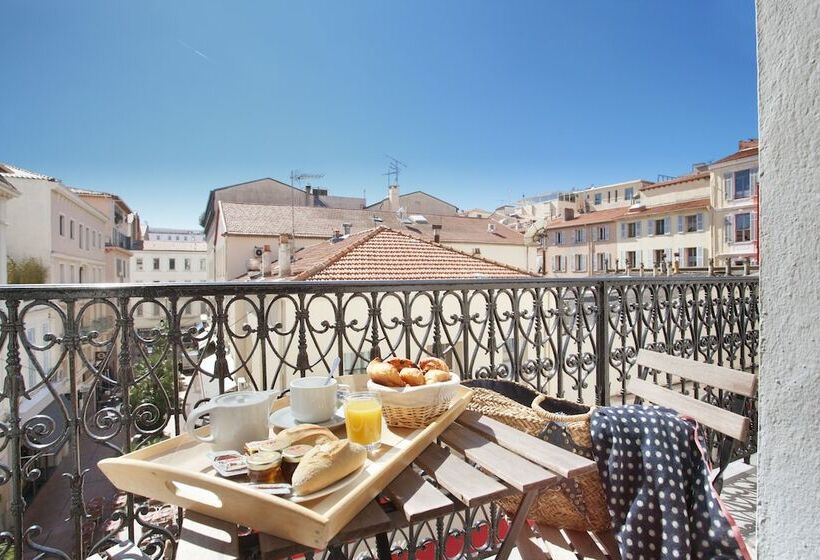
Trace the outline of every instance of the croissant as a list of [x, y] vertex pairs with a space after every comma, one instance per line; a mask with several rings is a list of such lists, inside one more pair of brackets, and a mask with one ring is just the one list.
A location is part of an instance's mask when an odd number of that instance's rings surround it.
[[431, 369], [425, 373], [425, 384], [432, 384], [440, 382], [451, 381], [452, 374], [447, 371], [439, 370], [435, 369]]
[[394, 366], [389, 363], [383, 362], [378, 358], [374, 358], [367, 366], [367, 373], [370, 379], [379, 384], [390, 387], [404, 387], [405, 383], [400, 376], [398, 371]]
[[424, 373], [420, 369], [408, 367], [401, 370], [400, 375], [401, 379], [408, 385], [413, 386], [418, 386], [426, 384], [426, 379]]
[[438, 358], [425, 358], [419, 362], [419, 367], [421, 370], [426, 372], [430, 370], [440, 370], [446, 372], [450, 372], [449, 366], [442, 360]]
[[410, 360], [405, 358], [394, 357], [386, 360], [386, 362], [394, 366], [399, 372], [403, 369], [408, 368], [417, 368], [416, 364]]

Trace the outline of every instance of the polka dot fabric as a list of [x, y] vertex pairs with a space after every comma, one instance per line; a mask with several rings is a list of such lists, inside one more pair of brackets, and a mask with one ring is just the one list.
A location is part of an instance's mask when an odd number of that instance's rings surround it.
[[620, 546], [621, 555], [624, 560], [646, 560], [733, 559], [748, 558], [748, 553], [730, 517], [723, 510], [709, 479], [709, 468], [699, 448], [694, 424], [682, 419], [671, 409], [651, 406], [629, 405], [631, 406], [596, 408], [591, 419], [593, 451], [607, 495], [608, 507]]

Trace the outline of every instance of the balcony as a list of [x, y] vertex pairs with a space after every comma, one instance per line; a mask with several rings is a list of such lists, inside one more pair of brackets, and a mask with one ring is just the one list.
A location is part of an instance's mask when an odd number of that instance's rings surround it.
[[[190, 410], [201, 400], [238, 387], [284, 388], [290, 378], [327, 370], [334, 358], [341, 357], [344, 373], [359, 373], [374, 355], [443, 356], [465, 377], [514, 379], [550, 394], [585, 403], [614, 404], [631, 400], [625, 389], [638, 349], [645, 348], [755, 372], [758, 364], [758, 280], [752, 276], [699, 277], [701, 276], [554, 280], [534, 279], [375, 283], [371, 282], [294, 282], [125, 285], [121, 287], [10, 286], [0, 289], [0, 338], [8, 376], [0, 400], [0, 507], [4, 508], [0, 547], [17, 557], [83, 558], [110, 545], [117, 538], [131, 539], [155, 558], [175, 548], [181, 513], [178, 509], [114, 490], [95, 466], [99, 459], [132, 451], [178, 432]], [[68, 371], [68, 394], [40, 413], [24, 418], [20, 406], [30, 393], [44, 388], [52, 392], [59, 372]], [[676, 385], [659, 377], [654, 381], [720, 404], [724, 396], [696, 384]], [[29, 325], [43, 308], [54, 317], [47, 335], [31, 341]], [[465, 525], [467, 533], [498, 524], [499, 509], [492, 507]], [[753, 419], [753, 438], [736, 455], [747, 459], [756, 452], [756, 407], [754, 402], [745, 411]], [[21, 358], [35, 363], [37, 383], [22, 374]], [[390, 534], [393, 549], [408, 549], [406, 534]], [[201, 317], [202, 323], [190, 326], [191, 313]], [[149, 306], [152, 326], [144, 326]], [[46, 352], [61, 359], [44, 359]]]

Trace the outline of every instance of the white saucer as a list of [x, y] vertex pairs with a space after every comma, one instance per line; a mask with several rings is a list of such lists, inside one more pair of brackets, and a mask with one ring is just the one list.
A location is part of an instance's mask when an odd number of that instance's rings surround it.
[[[270, 423], [275, 427], [282, 429], [290, 428], [301, 424], [305, 424], [308, 422], [300, 422], [293, 417], [290, 407], [283, 407], [270, 415]], [[340, 406], [329, 420], [321, 423], [315, 422], [311, 423], [322, 427], [333, 428], [343, 425], [345, 421], [344, 414], [344, 407]]]

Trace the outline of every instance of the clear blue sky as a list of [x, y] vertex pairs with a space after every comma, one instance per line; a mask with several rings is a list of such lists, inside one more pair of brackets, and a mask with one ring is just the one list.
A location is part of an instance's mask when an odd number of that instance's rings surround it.
[[70, 185], [117, 192], [153, 226], [195, 226], [211, 188], [267, 176], [286, 180], [292, 168], [325, 173], [324, 185], [334, 194], [360, 195], [365, 188], [370, 201], [385, 195], [386, 153], [409, 165], [401, 177], [402, 191], [422, 189], [464, 207], [494, 208], [523, 194], [686, 172], [692, 162], [715, 159], [733, 151], [739, 138], [757, 136], [754, 12], [752, 0], [642, 1], [372, 1], [334, 2], [86, 1], [79, 2], [14, 0], [3, 3], [0, 160], [56, 176]]

